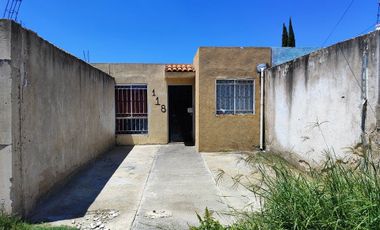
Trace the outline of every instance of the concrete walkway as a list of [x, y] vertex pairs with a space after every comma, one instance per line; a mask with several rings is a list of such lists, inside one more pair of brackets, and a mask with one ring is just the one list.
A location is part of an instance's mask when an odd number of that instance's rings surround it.
[[[188, 229], [190, 225], [198, 225], [199, 223], [196, 217], [196, 212], [202, 215], [206, 207], [213, 211], [222, 212], [227, 211], [227, 206], [220, 201], [220, 193], [216, 185], [210, 172], [206, 166], [202, 156], [196, 152], [195, 147], [186, 147], [182, 144], [173, 144], [160, 147], [143, 195], [142, 202], [132, 228], [137, 230], [152, 229]], [[221, 217], [222, 222], [228, 222], [228, 219]]]
[[[220, 171], [223, 170], [224, 176], [218, 180], [217, 185], [221, 192], [224, 200], [231, 210], [248, 211], [259, 211], [261, 203], [259, 197], [239, 184], [236, 184], [232, 178], [239, 175], [241, 183], [248, 185], [253, 182], [257, 182], [261, 180], [260, 175], [258, 172], [257, 168], [253, 168], [251, 164], [247, 164], [243, 159], [248, 156], [239, 152], [220, 152], [216, 153], [200, 153], [205, 160], [208, 167], [217, 181]], [[249, 178], [249, 181], [246, 179]]]
[[73, 177], [64, 187], [42, 202], [36, 210], [31, 219], [35, 222], [45, 222], [54, 225], [65, 225], [77, 227], [83, 229], [90, 229], [97, 225], [104, 227], [103, 229], [129, 229], [137, 212], [145, 185], [155, 156], [160, 146], [138, 146], [134, 147], [116, 147], [111, 151], [105, 154]]
[[[131, 229], [135, 230], [154, 229], [188, 229], [190, 225], [199, 225], [196, 216], [196, 212], [202, 215], [206, 207], [215, 212], [214, 216], [225, 224], [231, 223], [231, 219], [226, 215], [221, 215], [228, 210], [228, 206], [240, 206], [239, 200], [231, 200], [231, 193], [235, 193], [222, 184], [217, 186], [215, 182], [215, 172], [219, 166], [223, 169], [229, 171], [234, 170], [236, 165], [231, 160], [231, 155], [224, 153], [209, 155], [200, 154], [196, 152], [195, 147], [187, 147], [180, 143], [160, 146], [153, 146], [118, 147], [105, 154], [76, 175], [61, 189], [43, 201], [36, 210], [32, 218], [35, 222], [44, 222], [54, 225], [67, 225], [77, 227], [81, 229]], [[214, 171], [212, 173], [207, 165]], [[235, 196], [241, 197], [240, 193]]]

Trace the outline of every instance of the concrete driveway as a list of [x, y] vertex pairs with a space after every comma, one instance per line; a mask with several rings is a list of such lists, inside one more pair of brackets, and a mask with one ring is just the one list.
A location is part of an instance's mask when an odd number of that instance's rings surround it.
[[[213, 178], [204, 161], [201, 155], [196, 152], [195, 147], [186, 147], [181, 144], [175, 144], [160, 147], [153, 165], [152, 170], [144, 191], [140, 207], [133, 225], [132, 229], [188, 229], [190, 225], [198, 225], [198, 221], [196, 217], [196, 212], [202, 214], [207, 206], [211, 210], [219, 212], [227, 211], [227, 207], [225, 203], [221, 201], [221, 194], [215, 183]], [[229, 221], [222, 217], [223, 222]]]
[[[187, 147], [180, 143], [160, 146], [154, 146], [116, 147], [111, 151], [105, 154], [80, 172], [58, 191], [54, 193], [40, 203], [31, 218], [34, 222], [45, 222], [54, 225], [67, 225], [85, 229], [188, 229], [190, 225], [199, 225], [195, 213], [203, 214], [205, 207], [216, 212], [215, 217], [226, 224], [232, 221], [229, 216], [222, 214], [229, 211], [228, 207], [240, 203], [226, 198], [231, 195], [231, 190], [226, 189], [226, 185], [216, 185], [215, 180], [215, 171], [219, 163], [232, 158], [224, 153], [207, 155], [197, 153], [194, 147]], [[230, 162], [225, 166], [230, 169], [234, 169], [234, 164]], [[211, 172], [207, 164], [211, 165]], [[236, 193], [237, 197], [242, 197]]]

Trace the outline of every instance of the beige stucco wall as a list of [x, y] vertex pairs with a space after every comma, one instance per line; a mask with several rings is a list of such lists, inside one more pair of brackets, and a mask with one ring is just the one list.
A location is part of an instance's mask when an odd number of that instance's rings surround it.
[[[164, 144], [168, 143], [168, 111], [164, 112], [160, 111], [163, 104], [167, 109], [167, 84], [165, 80], [165, 65], [157, 64], [92, 64], [96, 67], [104, 71], [114, 77], [116, 81], [116, 84], [130, 84], [134, 83], [143, 84], [147, 84], [148, 108], [148, 134], [122, 134], [116, 135], [117, 144], [122, 145], [149, 144]], [[159, 97], [160, 105], [156, 105], [156, 97]], [[151, 95], [154, 88], [156, 96]]]
[[[168, 106], [168, 85], [194, 85], [194, 72], [165, 72], [165, 65], [159, 64], [111, 64], [92, 64], [97, 68], [109, 74], [115, 78], [117, 84], [147, 84], [148, 108], [148, 134], [120, 134], [116, 135], [117, 144], [122, 145], [151, 144], [167, 144], [169, 141], [169, 128], [168, 113], [170, 108]], [[166, 112], [161, 112], [161, 106], [166, 106]], [[156, 105], [156, 97], [159, 97], [160, 105]], [[155, 90], [156, 96], [152, 96], [152, 91]]]
[[[194, 65], [196, 69], [196, 77], [195, 81], [196, 93], [195, 97], [196, 105], [196, 144], [198, 151], [218, 151], [241, 150], [250, 150], [259, 144], [260, 90], [260, 81], [259, 76], [256, 71], [256, 66], [261, 63], [271, 63], [271, 52], [270, 48], [226, 48], [200, 47], [194, 59]], [[216, 79], [251, 79], [255, 80], [255, 113], [250, 115], [216, 115]]]
[[[251, 150], [259, 144], [259, 120], [260, 110], [259, 106], [260, 94], [260, 85], [259, 76], [256, 72], [256, 66], [261, 63], [271, 63], [271, 50], [267, 48], [217, 48], [200, 48], [194, 59], [194, 66], [197, 73], [176, 73], [165, 72], [165, 66], [158, 64], [93, 64], [98, 68], [113, 76], [118, 84], [144, 83], [148, 85], [148, 109], [148, 134], [129, 134], [117, 135], [117, 143], [123, 145], [146, 144], [165, 144], [169, 142], [168, 123], [168, 89], [168, 85], [193, 85], [193, 102], [195, 115], [193, 120], [195, 142], [199, 151]], [[215, 90], [216, 79], [255, 79], [255, 113], [250, 115], [216, 115]], [[161, 105], [166, 105], [167, 113], [162, 113], [160, 106], [155, 105], [155, 97], [151, 96], [153, 88], [159, 98]]]

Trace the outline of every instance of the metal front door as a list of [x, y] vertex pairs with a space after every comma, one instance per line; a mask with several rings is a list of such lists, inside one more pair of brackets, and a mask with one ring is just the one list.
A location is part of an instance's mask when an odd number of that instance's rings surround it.
[[193, 103], [192, 94], [192, 86], [168, 86], [169, 104], [169, 134], [171, 142], [178, 142], [193, 143], [193, 108], [192, 101]]

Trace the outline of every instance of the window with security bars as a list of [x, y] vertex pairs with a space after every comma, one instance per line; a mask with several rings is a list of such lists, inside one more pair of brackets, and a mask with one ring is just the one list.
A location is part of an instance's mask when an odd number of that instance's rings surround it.
[[216, 80], [216, 114], [254, 114], [254, 80]]
[[144, 134], [148, 133], [148, 127], [147, 90], [147, 85], [117, 85], [115, 88], [116, 115], [116, 134]]

